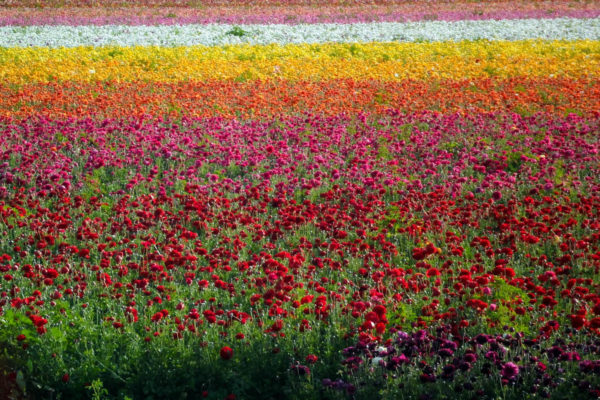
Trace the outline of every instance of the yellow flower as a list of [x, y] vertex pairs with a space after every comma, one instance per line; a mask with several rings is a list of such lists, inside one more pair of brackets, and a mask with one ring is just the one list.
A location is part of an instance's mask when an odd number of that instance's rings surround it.
[[464, 79], [486, 77], [506, 78], [516, 76], [542, 77], [553, 76], [575, 78], [597, 76], [600, 69], [600, 41], [543, 41], [529, 40], [516, 42], [476, 41], [420, 43], [318, 44], [253, 46], [249, 45], [210, 47], [201, 46], [170, 48], [148, 47], [107, 47], [97, 48], [89, 47], [53, 49], [43, 48], [20, 48], [0, 49], [0, 79], [8, 83], [46, 82], [51, 80], [100, 81], [112, 80], [123, 81], [151, 81], [172, 82], [190, 80], [244, 80], [278, 78], [290, 80], [320, 80], [340, 78], [392, 81], [411, 79]]

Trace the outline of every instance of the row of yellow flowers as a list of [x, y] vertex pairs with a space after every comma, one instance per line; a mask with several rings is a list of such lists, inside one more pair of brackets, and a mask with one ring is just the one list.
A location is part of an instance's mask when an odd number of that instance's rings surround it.
[[213, 47], [200, 46], [171, 48], [149, 47], [89, 47], [53, 49], [47, 48], [0, 48], [0, 78], [3, 82], [20, 84], [36, 82], [61, 81], [130, 81], [139, 80], [169, 82], [192, 80], [243, 80], [278, 78], [289, 80], [355, 79], [360, 80], [449, 79], [487, 77], [507, 78], [511, 76], [585, 78], [597, 76], [600, 69], [600, 41], [547, 41], [530, 40], [513, 42], [503, 41], [481, 41], [408, 43], [318, 44], [252, 46], [248, 45]]

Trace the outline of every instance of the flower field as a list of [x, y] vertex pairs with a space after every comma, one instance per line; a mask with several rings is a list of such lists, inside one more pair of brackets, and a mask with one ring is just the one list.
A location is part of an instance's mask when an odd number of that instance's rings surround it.
[[13, 399], [595, 399], [600, 398], [600, 6], [596, 1], [551, 0], [427, 1], [416, 0], [340, 1], [93, 0], [5, 0], [0, 7], [0, 398]]

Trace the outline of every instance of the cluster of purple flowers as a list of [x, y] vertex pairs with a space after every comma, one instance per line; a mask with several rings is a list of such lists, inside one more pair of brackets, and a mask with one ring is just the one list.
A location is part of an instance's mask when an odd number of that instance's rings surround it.
[[[344, 360], [340, 363], [345, 366], [347, 373], [346, 380], [323, 379], [322, 383], [325, 388], [348, 392], [359, 390], [376, 384], [400, 387], [404, 390], [410, 390], [412, 385], [426, 385], [431, 384], [450, 385], [456, 393], [469, 392], [479, 397], [497, 393], [498, 384], [521, 394], [527, 385], [528, 391], [544, 398], [581, 391], [581, 395], [593, 398], [600, 393], [600, 340], [592, 339], [580, 344], [568, 343], [558, 337], [547, 337], [527, 338], [521, 333], [506, 333], [494, 335], [480, 334], [473, 337], [453, 337], [447, 327], [442, 326], [433, 334], [425, 330], [409, 333], [402, 331], [397, 332], [395, 340], [382, 343], [361, 341], [343, 350]], [[571, 372], [568, 379], [562, 377], [567, 369]], [[364, 376], [370, 376], [372, 380], [364, 380]]]

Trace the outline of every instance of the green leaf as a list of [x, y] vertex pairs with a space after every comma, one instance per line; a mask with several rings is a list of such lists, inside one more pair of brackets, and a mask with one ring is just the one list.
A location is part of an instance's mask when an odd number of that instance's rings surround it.
[[21, 391], [25, 392], [26, 390], [26, 386], [24, 376], [24, 375], [20, 369], [17, 373], [16, 381], [17, 385]]

